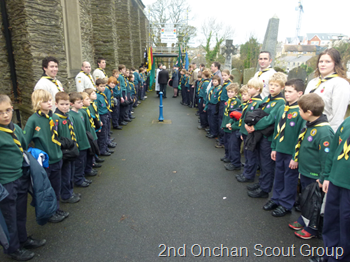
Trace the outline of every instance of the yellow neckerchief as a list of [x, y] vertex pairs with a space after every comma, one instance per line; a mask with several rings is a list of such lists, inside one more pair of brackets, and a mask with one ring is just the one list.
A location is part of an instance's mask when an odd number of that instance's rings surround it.
[[97, 69], [101, 70], [104, 74], [107, 79], [108, 77], [104, 69], [100, 68]]
[[112, 111], [110, 108], [110, 104], [109, 106], [108, 100], [105, 94], [102, 92], [98, 90], [97, 89], [96, 93], [102, 95], [104, 98], [104, 100], [106, 104], [106, 106], [109, 112], [113, 112]]
[[277, 96], [275, 97], [271, 97], [271, 95], [269, 95], [268, 98], [264, 104], [265, 104], [263, 108], [261, 109], [264, 110], [265, 109], [267, 104], [271, 101], [276, 100], [286, 100], [282, 97]]
[[18, 147], [21, 152], [23, 153], [23, 149], [21, 145], [21, 143], [18, 139], [15, 133], [15, 128], [13, 123], [11, 121], [10, 124], [7, 126], [10, 128], [1, 127], [0, 125], [0, 131], [2, 131], [10, 134], [11, 135], [14, 142]]
[[245, 112], [247, 109], [249, 105], [250, 104], [254, 101], [261, 101], [261, 98], [256, 98], [252, 97], [254, 98], [249, 99], [249, 101], [246, 101], [248, 102], [242, 104], [243, 110], [242, 109], [242, 114], [239, 120], [239, 126], [238, 124], [239, 128], [242, 124], [242, 122]]
[[282, 142], [284, 139], [284, 134], [286, 123], [286, 116], [287, 112], [291, 109], [294, 109], [299, 107], [297, 102], [296, 102], [292, 105], [285, 105], [284, 110], [284, 111], [280, 120], [277, 126], [277, 134], [274, 139], [277, 139], [278, 136], [281, 135], [279, 142]]
[[93, 107], [95, 112], [95, 116], [98, 121], [100, 121], [98, 111], [98, 109], [96, 105], [93, 101], [90, 101], [90, 103]]
[[338, 160], [342, 159], [344, 156], [345, 160], [348, 160], [349, 159], [350, 145], [350, 136], [345, 142], [343, 146], [343, 148], [340, 154], [337, 159]]
[[63, 119], [67, 119], [69, 129], [71, 137], [71, 140], [75, 142], [77, 146], [78, 148], [79, 146], [77, 142], [76, 137], [76, 135], [75, 134], [73, 125], [72, 125], [70, 120], [68, 116], [69, 115], [62, 114], [55, 112], [55, 114], [59, 117]]
[[91, 74], [88, 74], [83, 71], [81, 71], [79, 72], [86, 74], [84, 75], [88, 76], [93, 86], [96, 88], [95, 82], [93, 80], [91, 76]]
[[269, 67], [265, 69], [264, 69], [261, 71], [259, 71], [258, 76], [259, 77], [264, 73], [270, 70], [272, 68]]
[[91, 115], [90, 109], [88, 107], [84, 106], [81, 108], [85, 109], [88, 115], [90, 124], [93, 129], [95, 129], [95, 127], [93, 119]]
[[311, 93], [315, 92], [317, 88], [322, 84], [320, 83], [323, 83], [333, 78], [338, 77], [338, 74], [337, 73], [333, 73], [333, 74], [328, 76], [323, 79], [322, 79], [320, 75], [319, 79], [318, 83], [317, 83], [315, 88], [310, 91], [310, 93]]
[[225, 86], [229, 84], [232, 82], [229, 78], [229, 80], [227, 80], [223, 83], [223, 87], [227, 87]]
[[[112, 92], [113, 92], [111, 87], [108, 85], [106, 85], [106, 88], [111, 92], [111, 96], [112, 96]], [[114, 107], [115, 106], [114, 101], [115, 100], [111, 98], [111, 106]]]
[[56, 145], [61, 146], [61, 143], [57, 140], [58, 138], [58, 134], [54, 127], [55, 125], [55, 124], [52, 118], [52, 112], [50, 109], [49, 114], [44, 114], [46, 113], [41, 112], [41, 110], [39, 110], [38, 109], [37, 114], [44, 117], [48, 119], [49, 121], [50, 130], [52, 135], [51, 138], [53, 143], [58, 144]]
[[[296, 150], [294, 160], [296, 162], [298, 162], [298, 157], [301, 144], [304, 138], [307, 131], [307, 129], [306, 127], [302, 129], [299, 135], [297, 145], [295, 147], [295, 152]], [[327, 122], [323, 122], [323, 123], [318, 124], [311, 127], [328, 126], [326, 125], [330, 126], [331, 125]]]
[[218, 97], [218, 101], [220, 101], [219, 95], [221, 95], [222, 89], [221, 91], [222, 87], [221, 85], [217, 85], [219, 86], [214, 86], [211, 90], [208, 95], [208, 101], [212, 100], [211, 99], [211, 95], [215, 92], [215, 90], [219, 91]]
[[227, 105], [225, 109], [224, 115], [227, 116], [228, 116], [228, 112], [230, 111], [228, 111], [230, 107], [230, 105], [232, 101], [233, 100], [237, 99], [237, 96], [233, 97], [228, 99], [230, 100], [227, 101]]
[[60, 91], [64, 91], [62, 90], [61, 89], [59, 85], [58, 86], [57, 80], [45, 75], [45, 76], [40, 77], [43, 79], [44, 77], [44, 79], [48, 79], [49, 80], [55, 84], [59, 92]]

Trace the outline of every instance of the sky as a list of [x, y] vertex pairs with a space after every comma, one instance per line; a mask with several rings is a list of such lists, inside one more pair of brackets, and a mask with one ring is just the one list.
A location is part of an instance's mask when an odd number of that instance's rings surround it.
[[[202, 23], [209, 17], [214, 17], [217, 21], [230, 26], [234, 29], [233, 41], [233, 45], [245, 43], [251, 35], [257, 38], [260, 43], [263, 42], [269, 19], [276, 15], [279, 19], [279, 26], [278, 41], [284, 41], [286, 37], [294, 37], [296, 33], [297, 17], [298, 13], [295, 9], [298, 5], [298, 0], [215, 0], [188, 0], [192, 9], [191, 14], [193, 18], [189, 23], [197, 28], [197, 36], [195, 40], [196, 45], [204, 41], [200, 28]], [[348, 0], [333, 0], [329, 1], [323, 0], [302, 0], [303, 10], [300, 34], [303, 36], [307, 33], [340, 33], [344, 35], [350, 36], [350, 20]], [[147, 6], [157, 1], [155, 0], [142, 0], [147, 10]]]

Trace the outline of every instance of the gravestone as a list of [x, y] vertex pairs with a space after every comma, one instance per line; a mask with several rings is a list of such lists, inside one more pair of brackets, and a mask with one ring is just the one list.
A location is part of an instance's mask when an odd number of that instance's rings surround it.
[[237, 82], [239, 84], [243, 83], [242, 82], [242, 74], [240, 70], [236, 69], [232, 69], [231, 72], [231, 74], [234, 78], [233, 82]]
[[288, 74], [288, 80], [293, 79], [303, 79], [301, 80], [306, 81], [308, 76], [306, 70], [300, 67], [296, 67], [292, 69]]
[[246, 85], [251, 78], [254, 77], [254, 76], [256, 72], [256, 68], [254, 66], [253, 68], [245, 69], [244, 68], [243, 77], [243, 84]]
[[269, 19], [269, 21], [268, 26], [266, 31], [262, 48], [262, 51], [269, 51], [271, 54], [272, 61], [271, 65], [272, 67], [274, 66], [274, 62], [276, 55], [277, 40], [278, 34], [279, 23], [279, 19], [275, 14], [275, 16]]
[[235, 54], [236, 54], [236, 48], [233, 44], [233, 40], [226, 40], [226, 44], [225, 45], [222, 49], [223, 56], [225, 57], [225, 62], [224, 69], [232, 70], [232, 55]]

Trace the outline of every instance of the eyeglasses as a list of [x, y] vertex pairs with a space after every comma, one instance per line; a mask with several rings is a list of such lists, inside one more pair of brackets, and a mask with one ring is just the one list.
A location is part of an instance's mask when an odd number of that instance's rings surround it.
[[3, 117], [6, 113], [8, 115], [14, 111], [12, 108], [7, 109], [5, 112], [0, 112], [0, 117]]

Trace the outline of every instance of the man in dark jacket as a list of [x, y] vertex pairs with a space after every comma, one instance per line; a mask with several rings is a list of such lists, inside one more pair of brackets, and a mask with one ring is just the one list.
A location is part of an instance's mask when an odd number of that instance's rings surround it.
[[174, 94], [173, 98], [177, 97], [178, 93], [179, 78], [178, 67], [176, 66], [174, 66], [173, 69], [174, 70], [172, 76], [172, 86], [174, 90]]
[[166, 98], [166, 89], [169, 78], [169, 74], [164, 65], [163, 68], [159, 73], [158, 78], [158, 82], [160, 86], [160, 91], [163, 92], [163, 98]]

